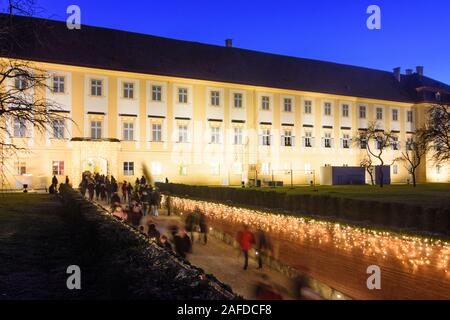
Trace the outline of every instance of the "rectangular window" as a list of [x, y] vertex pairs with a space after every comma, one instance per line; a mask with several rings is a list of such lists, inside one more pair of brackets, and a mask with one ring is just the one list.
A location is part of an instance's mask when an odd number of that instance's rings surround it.
[[309, 132], [305, 132], [304, 141], [304, 146], [309, 148], [312, 147], [313, 143], [312, 142], [312, 132], [308, 131]]
[[292, 99], [290, 98], [284, 98], [284, 112], [292, 112]]
[[151, 165], [151, 171], [152, 175], [157, 176], [162, 174], [162, 167], [160, 162], [152, 162]]
[[376, 119], [379, 120], [383, 120], [383, 109], [381, 108], [376, 108]]
[[234, 130], [234, 144], [237, 145], [242, 145], [243, 143], [243, 135], [242, 128], [238, 127], [235, 127]]
[[282, 135], [282, 140], [281, 142], [283, 146], [293, 147], [294, 145], [294, 137], [291, 130], [285, 130], [284, 133], [283, 137]]
[[392, 112], [392, 121], [398, 121], [398, 111], [397, 109], [393, 109]]
[[186, 88], [178, 88], [178, 103], [188, 103], [188, 89]]
[[161, 86], [153, 85], [152, 88], [152, 101], [156, 101], [158, 102], [162, 101], [162, 88]]
[[263, 175], [269, 175], [270, 173], [270, 163], [266, 162], [265, 162], [263, 163], [262, 163], [261, 167], [261, 171]]
[[324, 143], [324, 147], [327, 148], [331, 148], [332, 144], [332, 142], [331, 133], [325, 133], [323, 141]]
[[261, 102], [262, 104], [261, 106], [262, 110], [270, 110], [270, 97], [266, 96], [262, 96]]
[[152, 126], [152, 141], [155, 142], [161, 142], [162, 140], [162, 125], [159, 123], [153, 123]]
[[62, 119], [55, 119], [57, 120], [53, 120], [53, 125], [52, 123], [53, 129], [53, 138], [56, 139], [64, 139], [65, 129], [65, 121]]
[[220, 127], [211, 127], [211, 138], [210, 143], [213, 144], [219, 144], [220, 142]]
[[326, 102], [324, 104], [324, 115], [327, 116], [331, 116], [331, 104], [332, 103]]
[[220, 106], [220, 92], [218, 91], [212, 91], [210, 92], [210, 96], [211, 102], [210, 100], [211, 106]]
[[360, 149], [367, 149], [367, 139], [365, 134], [360, 134], [359, 145], [360, 145]]
[[262, 139], [261, 144], [264, 146], [270, 146], [271, 143], [270, 138], [271, 138], [270, 129], [263, 129], [262, 132]]
[[16, 162], [17, 175], [18, 175], [22, 176], [27, 174], [26, 165], [26, 163], [24, 162]]
[[129, 123], [125, 122], [127, 123], [123, 123], [123, 140], [126, 141], [133, 141], [134, 139], [134, 125], [133, 123]]
[[398, 173], [398, 165], [394, 164], [393, 167], [393, 175], [397, 175]]
[[64, 175], [64, 161], [53, 161], [52, 164], [52, 175], [60, 176]]
[[123, 165], [123, 172], [124, 176], [133, 176], [134, 174], [134, 162], [124, 162]]
[[384, 146], [384, 141], [382, 137], [376, 137], [375, 142], [375, 148], [378, 150], [382, 150]]
[[129, 83], [125, 82], [127, 83], [123, 83], [123, 97], [126, 99], [133, 99], [134, 97], [134, 83]]
[[407, 138], [406, 145], [406, 150], [408, 151], [412, 151], [413, 149], [413, 144], [414, 142], [412, 138]]
[[92, 79], [91, 82], [91, 96], [98, 96], [98, 97], [102, 96], [102, 80], [96, 80]]
[[187, 125], [182, 125], [178, 126], [178, 142], [181, 143], [187, 143], [188, 141], [188, 129]]
[[413, 123], [413, 112], [411, 111], [407, 111], [407, 122], [409, 123]]
[[349, 117], [349, 105], [347, 104], [343, 104], [342, 107], [342, 117], [347, 117], [345, 118]]
[[102, 137], [102, 122], [100, 121], [91, 121], [91, 138], [94, 139], [101, 139]]
[[366, 106], [359, 106], [359, 118], [362, 119], [366, 119]]
[[27, 81], [25, 76], [20, 76], [20, 75], [15, 77], [14, 84], [16, 90], [25, 90], [27, 86]]
[[15, 117], [14, 120], [14, 137], [17, 138], [26, 138], [26, 120], [22, 118]]
[[342, 143], [342, 147], [345, 149], [349, 149], [351, 144], [351, 139], [349, 134], [343, 134]]
[[312, 112], [312, 101], [310, 100], [305, 100], [304, 103], [304, 113], [307, 114], [311, 114]]
[[64, 93], [65, 91], [65, 77], [63, 76], [53, 76], [53, 92], [56, 93]]
[[234, 93], [233, 99], [234, 101], [234, 107], [237, 108], [242, 108], [243, 106], [243, 95], [240, 93]]
[[392, 137], [392, 146], [391, 144], [392, 150], [399, 150], [399, 144], [400, 142], [398, 141], [398, 137]]

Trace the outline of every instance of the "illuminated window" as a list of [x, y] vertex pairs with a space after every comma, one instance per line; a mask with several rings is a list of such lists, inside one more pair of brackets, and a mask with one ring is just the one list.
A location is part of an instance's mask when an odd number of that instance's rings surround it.
[[304, 147], [308, 147], [308, 148], [312, 147], [313, 143], [312, 132], [308, 131], [306, 132], [305, 133], [305, 137], [304, 135], [303, 141]]
[[26, 136], [26, 120], [22, 118], [15, 117], [14, 120], [14, 137], [17, 138], [25, 138]]
[[102, 96], [102, 80], [98, 80], [92, 79], [91, 82], [91, 96], [98, 96], [98, 97]]
[[179, 167], [179, 175], [183, 176], [187, 176], [187, 165], [181, 164]]
[[326, 148], [331, 148], [332, 146], [332, 142], [331, 133], [325, 133], [323, 140], [323, 146]]
[[127, 99], [133, 99], [134, 97], [134, 83], [130, 83], [126, 82], [123, 85], [123, 97]]
[[270, 110], [270, 97], [268, 96], [262, 96], [261, 101], [261, 109], [264, 110]]
[[162, 101], [162, 88], [161, 86], [153, 85], [152, 88], [152, 101], [158, 101], [158, 102]]
[[284, 130], [284, 135], [283, 135], [281, 140], [282, 146], [293, 147], [294, 145], [294, 137], [291, 130]]
[[409, 123], [413, 123], [413, 111], [407, 111], [407, 122]]
[[60, 176], [64, 175], [64, 161], [53, 161], [52, 164], [52, 175]]
[[216, 163], [212, 163], [211, 166], [211, 174], [216, 176], [219, 175], [220, 175], [220, 164]]
[[100, 121], [91, 121], [91, 138], [94, 139], [102, 139], [102, 122]]
[[327, 116], [331, 116], [331, 104], [332, 103], [326, 102], [324, 104], [324, 115]]
[[359, 118], [362, 119], [366, 119], [366, 106], [359, 106]]
[[311, 114], [312, 112], [312, 101], [310, 100], [305, 100], [304, 103], [304, 113], [307, 114]]
[[152, 175], [157, 176], [162, 174], [162, 167], [160, 162], [152, 162], [151, 165], [151, 169]]
[[188, 103], [188, 89], [186, 88], [178, 88], [178, 103]]
[[234, 130], [234, 144], [237, 145], [242, 145], [243, 143], [243, 131], [241, 127], [235, 127]]
[[178, 128], [178, 142], [181, 143], [187, 143], [188, 141], [188, 126], [186, 125], [179, 125]]
[[220, 106], [220, 92], [218, 91], [212, 91], [210, 92], [211, 106]]
[[393, 109], [392, 112], [392, 121], [398, 121], [398, 111], [397, 109]]
[[290, 98], [284, 98], [283, 104], [284, 106], [284, 112], [292, 112], [292, 99]]
[[349, 105], [347, 104], [343, 104], [342, 107], [342, 117], [349, 117]]
[[233, 173], [236, 174], [242, 174], [243, 170], [243, 164], [238, 162], [235, 162], [233, 165]]
[[17, 175], [26, 175], [27, 173], [26, 167], [26, 163], [24, 162], [18, 162], [16, 163]]
[[14, 83], [15, 89], [20, 90], [25, 90], [27, 86], [27, 81], [25, 76], [21, 75], [17, 76], [16, 75]]
[[152, 141], [155, 142], [161, 142], [162, 140], [162, 127], [161, 123], [153, 123], [152, 126]]
[[53, 120], [53, 138], [56, 139], [64, 139], [65, 129], [65, 121], [62, 119], [57, 119]]
[[351, 139], [349, 134], [343, 134], [342, 143], [342, 147], [345, 149], [349, 149], [351, 144]]
[[398, 174], [398, 165], [394, 164], [393, 167], [393, 174], [396, 175]]
[[266, 146], [270, 146], [271, 144], [271, 134], [270, 129], [264, 129], [262, 130], [261, 141], [261, 145]]
[[379, 120], [383, 120], [383, 109], [381, 108], [376, 108], [376, 119]]
[[123, 165], [123, 172], [124, 176], [133, 176], [134, 174], [134, 162], [124, 162]]
[[265, 162], [263, 163], [262, 164], [261, 169], [261, 173], [264, 175], [269, 175], [270, 173], [270, 163], [266, 162]]
[[134, 124], [132, 123], [127, 122], [123, 123], [123, 140], [126, 141], [133, 141], [134, 139]]
[[242, 108], [243, 106], [243, 95], [240, 93], [234, 93], [234, 100], [233, 98], [234, 103], [234, 107], [237, 108]]
[[220, 142], [220, 127], [211, 127], [211, 138], [210, 143], [213, 144], [219, 144]]
[[53, 92], [56, 93], [64, 93], [65, 91], [65, 77], [63, 76], [53, 76]]

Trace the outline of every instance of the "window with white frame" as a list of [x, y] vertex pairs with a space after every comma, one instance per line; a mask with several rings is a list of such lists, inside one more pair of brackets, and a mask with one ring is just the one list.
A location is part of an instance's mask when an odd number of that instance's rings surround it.
[[407, 111], [407, 122], [409, 123], [413, 123], [413, 111]]
[[134, 162], [123, 162], [123, 175], [126, 176], [133, 176], [134, 174]]
[[366, 106], [359, 106], [359, 118], [362, 119], [366, 119]]
[[152, 141], [155, 142], [161, 142], [162, 140], [162, 124], [160, 123], [152, 123]]
[[210, 91], [210, 102], [211, 106], [220, 106], [220, 92], [218, 91]]
[[406, 150], [408, 151], [412, 151], [413, 149], [413, 147], [414, 141], [412, 137], [408, 137], [406, 143]]
[[392, 112], [392, 121], [396, 121], [394, 122], [398, 121], [398, 111], [397, 109], [393, 109]]
[[360, 133], [359, 143], [360, 147], [360, 149], [367, 149], [367, 137], [366, 133]]
[[234, 130], [234, 144], [237, 145], [242, 145], [243, 143], [243, 129], [240, 127], [234, 127], [233, 132]]
[[309, 148], [313, 146], [313, 142], [312, 133], [311, 131], [306, 131], [305, 134], [303, 141], [304, 140], [303, 144], [304, 142], [304, 147], [305, 147]]
[[284, 98], [283, 100], [284, 112], [292, 112], [292, 99], [290, 98]]
[[178, 103], [188, 103], [188, 89], [186, 88], [180, 88], [182, 87], [178, 88]]
[[312, 101], [310, 100], [305, 100], [304, 103], [304, 113], [307, 114], [311, 114], [312, 112]]
[[325, 133], [324, 135], [323, 142], [323, 146], [326, 148], [331, 148], [332, 146], [332, 142], [331, 133]]
[[25, 90], [27, 86], [27, 81], [26, 77], [22, 75], [19, 75], [15, 77], [14, 82], [14, 86], [16, 90]]
[[102, 122], [100, 121], [91, 121], [91, 138], [94, 139], [101, 139], [102, 137]]
[[377, 136], [375, 139], [375, 148], [378, 150], [382, 150], [384, 146], [384, 140], [381, 136]]
[[305, 174], [311, 174], [312, 172], [312, 167], [310, 163], [305, 163], [304, 166], [304, 170]]
[[269, 175], [270, 173], [270, 163], [268, 162], [263, 162], [261, 166], [261, 173], [264, 175]]
[[123, 125], [123, 140], [126, 141], [133, 141], [134, 139], [134, 123], [130, 122], [124, 122]]
[[266, 146], [270, 146], [271, 144], [271, 133], [270, 129], [264, 129], [262, 130], [261, 141], [261, 145]]
[[392, 139], [391, 146], [392, 150], [399, 150], [400, 144], [398, 137], [392, 137]]
[[103, 81], [101, 80], [91, 79], [91, 96], [98, 96], [98, 97], [102, 96], [102, 85]]
[[187, 143], [188, 141], [188, 126], [186, 125], [179, 125], [178, 128], [178, 142], [181, 143]]
[[331, 116], [331, 103], [329, 102], [325, 102], [324, 105], [324, 115], [327, 116]]
[[63, 76], [53, 76], [53, 92], [56, 93], [64, 93], [65, 91], [65, 77]]
[[292, 133], [292, 130], [288, 129], [287, 128], [284, 132], [283, 137], [282, 135], [281, 140], [282, 146], [293, 147], [294, 145], [294, 137]]
[[151, 165], [151, 171], [152, 175], [157, 176], [158, 176], [162, 174], [162, 167], [160, 162], [152, 162]]
[[153, 85], [152, 88], [152, 101], [161, 102], [162, 100], [162, 86], [158, 85]]
[[346, 117], [345, 118], [349, 117], [349, 105], [347, 104], [343, 104], [342, 107], [342, 117]]
[[17, 138], [26, 138], [27, 129], [26, 124], [26, 120], [23, 118], [15, 117], [14, 120], [14, 137]]
[[210, 130], [211, 134], [210, 141], [211, 144], [219, 144], [220, 142], [220, 127], [211, 127]]
[[381, 108], [376, 108], [376, 120], [383, 120], [383, 109]]
[[64, 161], [53, 161], [52, 164], [52, 175], [60, 176], [64, 175]]
[[64, 119], [56, 119], [52, 121], [53, 133], [53, 138], [56, 139], [64, 139], [65, 133], [65, 123]]
[[26, 162], [20, 161], [15, 163], [16, 170], [16, 174], [20, 176], [26, 175], [27, 173], [27, 171]]
[[242, 93], [234, 93], [233, 96], [233, 102], [234, 108], [242, 108], [243, 106], [243, 97]]
[[268, 96], [262, 96], [261, 101], [261, 109], [264, 110], [270, 110], [270, 97]]
[[351, 145], [351, 139], [349, 134], [343, 134], [342, 143], [342, 147], [345, 149], [349, 149]]
[[123, 85], [123, 97], [126, 99], [133, 99], [134, 97], [134, 83], [126, 82], [124, 82]]

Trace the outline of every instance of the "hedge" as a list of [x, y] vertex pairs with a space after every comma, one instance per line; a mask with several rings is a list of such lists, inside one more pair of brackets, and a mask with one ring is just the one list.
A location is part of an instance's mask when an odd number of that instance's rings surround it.
[[213, 201], [240, 206], [253, 207], [260, 209], [267, 209], [285, 214], [306, 216], [326, 220], [354, 224], [367, 227], [387, 229], [425, 235], [448, 236], [450, 232], [450, 209], [446, 207], [438, 208], [431, 208], [416, 206], [405, 203], [373, 201], [358, 199], [352, 199], [322, 195], [290, 194], [272, 191], [262, 191], [253, 189], [222, 187], [215, 187], [165, 183], [157, 183], [156, 186], [163, 192], [178, 196]]

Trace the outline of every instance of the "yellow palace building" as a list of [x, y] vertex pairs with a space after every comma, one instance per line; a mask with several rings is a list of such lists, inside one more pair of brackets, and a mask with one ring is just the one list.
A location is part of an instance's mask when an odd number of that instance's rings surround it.
[[[421, 66], [402, 75], [399, 68], [389, 72], [327, 62], [284, 56], [234, 48], [230, 40], [222, 47], [83, 25], [80, 30], [68, 30], [65, 23], [39, 19], [14, 17], [22, 26], [17, 35], [23, 46], [12, 48], [2, 59], [19, 59], [28, 62], [51, 75], [44, 96], [62, 106], [57, 110], [73, 120], [51, 123], [47, 132], [40, 133], [19, 119], [5, 119], [12, 133], [9, 142], [26, 146], [29, 151], [19, 153], [17, 158], [2, 160], [7, 172], [7, 184], [16, 189], [27, 183], [32, 188], [45, 188], [54, 174], [61, 182], [67, 175], [76, 186], [80, 181], [82, 172], [89, 171], [114, 176], [120, 181], [132, 181], [141, 176], [145, 165], [156, 181], [164, 181], [166, 177], [172, 182], [219, 185], [239, 185], [241, 181], [274, 180], [297, 184], [320, 183], [321, 168], [327, 166], [358, 166], [366, 151], [354, 142], [354, 137], [365, 129], [371, 121], [377, 121], [382, 129], [396, 131], [399, 144], [386, 151], [387, 162], [398, 157], [424, 118], [426, 107], [437, 101], [450, 101], [450, 86], [425, 76]], [[432, 161], [424, 161], [419, 171], [419, 182], [450, 182], [449, 167], [434, 165]], [[405, 183], [410, 178], [403, 163], [396, 162], [390, 167], [392, 183]], [[39, 41], [31, 41], [31, 34], [39, 34]], [[5, 86], [14, 86], [18, 83], [11, 79]]]

